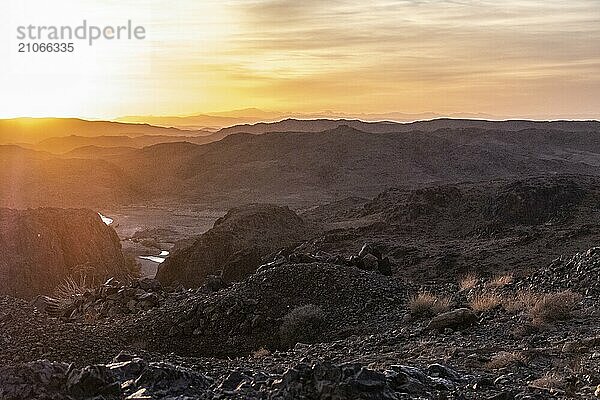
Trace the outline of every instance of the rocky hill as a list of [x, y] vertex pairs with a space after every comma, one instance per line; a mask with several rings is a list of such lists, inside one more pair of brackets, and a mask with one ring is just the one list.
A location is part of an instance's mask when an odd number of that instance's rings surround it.
[[0, 294], [29, 298], [41, 294], [52, 294], [55, 288], [68, 277], [72, 277], [78, 281], [83, 274], [89, 283], [100, 282], [110, 277], [126, 277], [132, 272], [131, 265], [123, 256], [119, 240], [114, 230], [103, 223], [98, 214], [90, 210], [40, 209], [23, 211], [7, 209], [0, 209], [0, 245], [4, 251], [0, 263]]
[[108, 204], [125, 204], [141, 197], [141, 193], [127, 176], [123, 170], [114, 164], [101, 159], [75, 158], [60, 158], [47, 153], [24, 149], [17, 146], [0, 146], [0, 181], [4, 184], [0, 193], [0, 206], [12, 208], [24, 208], [44, 206], [63, 207], [102, 207]]
[[437, 183], [472, 181], [562, 173], [577, 173], [595, 175], [600, 173], [600, 152], [595, 133], [586, 133], [534, 130], [512, 132], [471, 129], [379, 134], [362, 132], [349, 127], [342, 127], [319, 133], [272, 133], [261, 135], [231, 135], [220, 141], [201, 146], [164, 144], [154, 148], [148, 148], [111, 161], [129, 172], [131, 179], [146, 191], [177, 201], [227, 205], [232, 206], [250, 202], [273, 201], [301, 206], [352, 196], [373, 196], [389, 187], [415, 187]]
[[180, 136], [190, 135], [192, 131], [184, 131], [174, 128], [168, 128], [139, 123], [134, 124], [105, 121], [92, 121], [74, 118], [15, 118], [13, 119], [0, 119], [0, 144], [8, 144], [27, 143], [34, 144], [46, 139], [54, 137], [64, 137], [74, 135], [89, 137], [112, 135], [136, 136], [151, 135]]
[[457, 129], [472, 128], [489, 130], [512, 131], [518, 131], [527, 129], [558, 130], [570, 132], [598, 132], [600, 128], [600, 123], [596, 121], [539, 121], [517, 120], [492, 121], [476, 119], [463, 119], [441, 118], [429, 120], [412, 122], [398, 122], [388, 121], [370, 122], [352, 119], [297, 119], [291, 118], [275, 122], [235, 125], [221, 129], [218, 133], [222, 135], [241, 133], [261, 134], [273, 132], [319, 132], [334, 129], [340, 126], [348, 126], [361, 131], [372, 133], [402, 132], [419, 131], [432, 132], [439, 129]]
[[[12, 146], [0, 152], [0, 162], [3, 181], [11, 183], [11, 190], [0, 193], [0, 204], [13, 207], [42, 206], [96, 206], [129, 204], [133, 202], [154, 202], [201, 203], [208, 206], [230, 207], [253, 202], [273, 202], [296, 206], [309, 206], [350, 196], [371, 197], [390, 187], [421, 187], [437, 184], [569, 173], [573, 174], [600, 175], [600, 147], [594, 122], [553, 122], [539, 125], [550, 129], [505, 130], [474, 128], [439, 129], [432, 131], [403, 131], [384, 133], [369, 133], [345, 126], [316, 133], [296, 132], [269, 133], [260, 135], [232, 134], [217, 142], [200, 145], [189, 143], [165, 143], [126, 152], [108, 152], [97, 154], [57, 157], [45, 153], [25, 152]], [[17, 185], [21, 182], [31, 182], [31, 185]]]
[[174, 253], [158, 268], [157, 279], [165, 285], [196, 287], [204, 283], [208, 275], [218, 275], [226, 282], [237, 281], [251, 275], [262, 262], [263, 257], [283, 248], [299, 244], [311, 236], [312, 227], [286, 207], [264, 204], [255, 204], [232, 209], [224, 216], [216, 221], [213, 228], [201, 236], [190, 246]]

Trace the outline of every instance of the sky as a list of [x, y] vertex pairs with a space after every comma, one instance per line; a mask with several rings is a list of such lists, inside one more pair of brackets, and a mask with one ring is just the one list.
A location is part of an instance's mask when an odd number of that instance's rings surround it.
[[[457, 113], [479, 113], [509, 117], [550, 118], [600, 118], [600, 0], [529, 0], [483, 1], [375, 0], [371, 1], [321, 0], [182, 0], [178, 1], [2, 0], [0, 10], [0, 117], [29, 116], [70, 116], [108, 119], [126, 115], [189, 115], [254, 107], [284, 113], [311, 113], [329, 111], [350, 114], [397, 112], [412, 113], [434, 112], [445, 116]], [[92, 45], [75, 39], [73, 53], [18, 53], [19, 43], [34, 40], [17, 40], [17, 27], [31, 25], [80, 26], [83, 20], [102, 27], [132, 23], [146, 28], [144, 40], [98, 40]]]

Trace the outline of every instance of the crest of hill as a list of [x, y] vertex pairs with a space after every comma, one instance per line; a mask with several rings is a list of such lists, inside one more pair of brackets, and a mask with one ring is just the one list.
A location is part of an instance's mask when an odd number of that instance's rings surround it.
[[190, 131], [154, 126], [147, 124], [138, 124], [104, 121], [91, 121], [73, 118], [16, 118], [12, 119], [0, 119], [0, 144], [27, 143], [37, 143], [48, 138], [69, 136], [73, 135], [86, 137], [107, 136], [118, 136], [122, 135], [131, 136], [158, 135], [167, 136], [188, 136], [206, 134], [211, 132], [197, 131]]
[[517, 131], [527, 129], [545, 129], [582, 132], [600, 131], [600, 122], [592, 120], [588, 121], [541, 121], [519, 120], [492, 121], [488, 120], [442, 118], [438, 119], [405, 123], [389, 121], [370, 122], [348, 119], [313, 119], [309, 120], [295, 119], [285, 119], [280, 122], [248, 124], [238, 125], [222, 129], [217, 134], [247, 133], [258, 134], [270, 132], [284, 132], [288, 131], [299, 132], [318, 132], [331, 129], [344, 125], [366, 132], [376, 133], [422, 131], [430, 132], [441, 129], [471, 128], [510, 131]]

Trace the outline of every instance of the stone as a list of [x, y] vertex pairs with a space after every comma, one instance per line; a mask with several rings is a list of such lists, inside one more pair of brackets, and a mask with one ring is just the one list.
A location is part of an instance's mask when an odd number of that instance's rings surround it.
[[444, 313], [440, 314], [432, 318], [427, 327], [427, 329], [434, 330], [440, 330], [442, 331], [447, 328], [458, 329], [470, 326], [476, 323], [477, 317], [473, 311], [467, 308], [460, 308]]
[[239, 385], [245, 381], [250, 381], [251, 379], [250, 377], [238, 371], [234, 371], [227, 376], [219, 386], [219, 388], [226, 390], [231, 391], [235, 390]]
[[375, 256], [371, 254], [368, 254], [363, 257], [362, 256], [363, 265], [364, 269], [369, 270], [377, 270], [378, 266], [378, 260]]
[[68, 392], [77, 397], [90, 397], [100, 395], [112, 395], [117, 396], [121, 394], [120, 385], [108, 367], [100, 365], [96, 366], [89, 366], [85, 367], [80, 370], [72, 370], [67, 377], [66, 387]]

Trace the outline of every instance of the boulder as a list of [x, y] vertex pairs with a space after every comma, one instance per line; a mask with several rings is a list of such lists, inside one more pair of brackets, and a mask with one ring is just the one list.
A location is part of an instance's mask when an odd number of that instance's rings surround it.
[[432, 318], [427, 327], [427, 329], [436, 330], [443, 330], [447, 328], [454, 329], [461, 329], [475, 324], [477, 320], [476, 314], [471, 310], [467, 308], [461, 308], [440, 314]]

